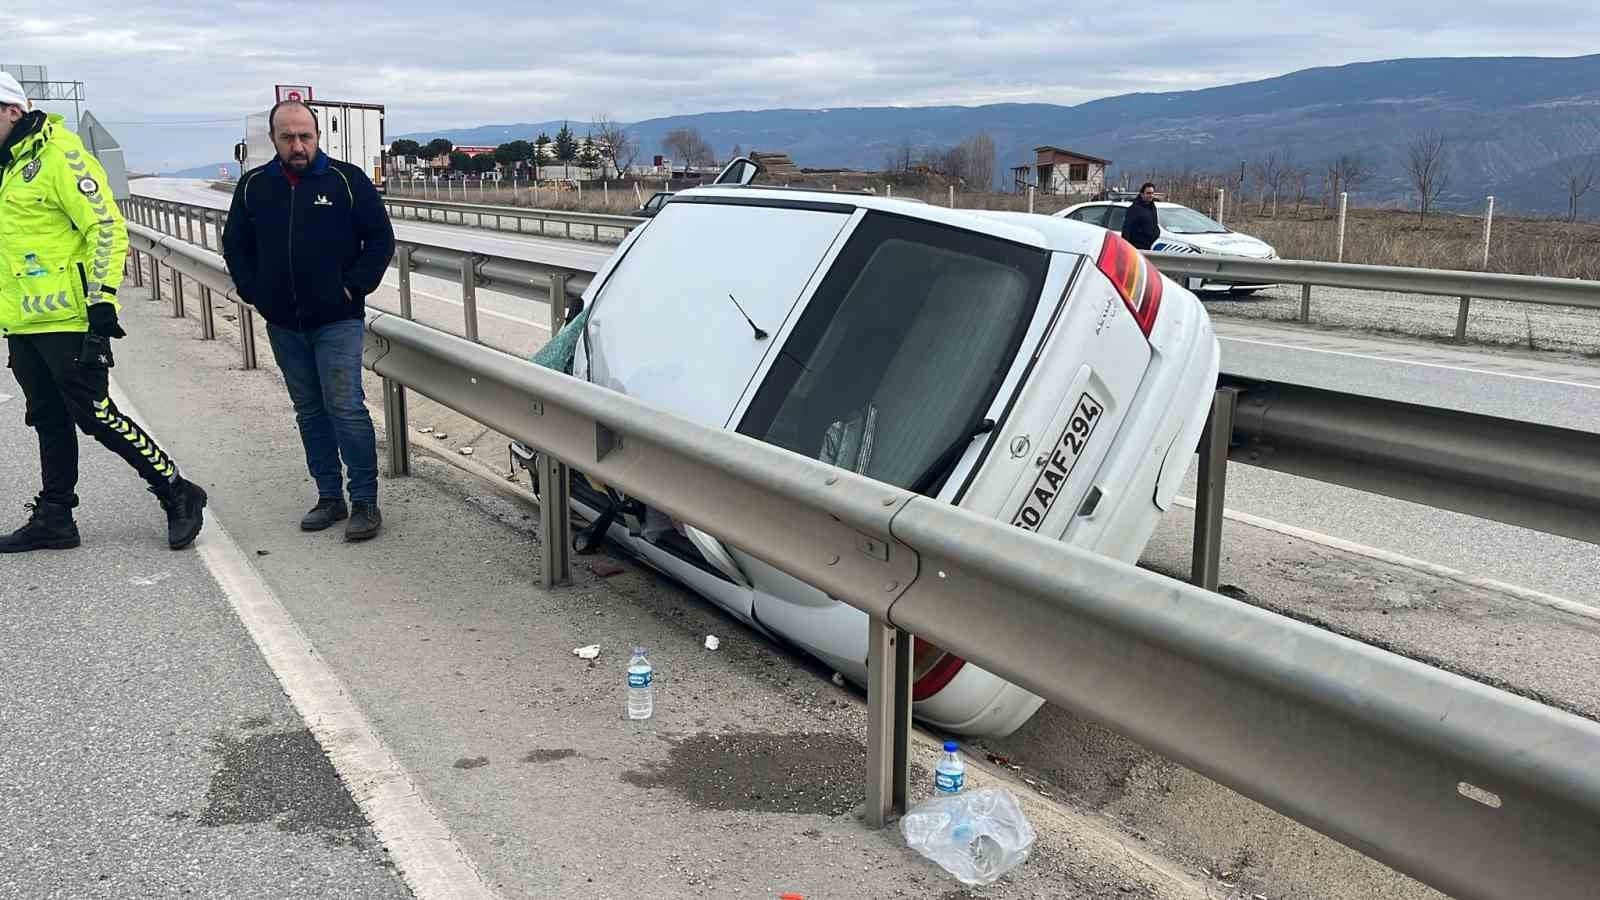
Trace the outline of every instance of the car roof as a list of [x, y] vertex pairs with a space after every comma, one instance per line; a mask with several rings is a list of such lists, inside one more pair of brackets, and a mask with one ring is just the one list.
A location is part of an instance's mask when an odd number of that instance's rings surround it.
[[776, 204], [798, 201], [819, 202], [893, 214], [987, 234], [1012, 242], [1047, 250], [1089, 255], [1098, 252], [1105, 239], [1105, 231], [1097, 226], [1032, 213], [955, 209], [903, 198], [883, 197], [869, 194], [758, 186], [717, 185], [693, 187], [678, 193], [681, 197], [772, 200]]

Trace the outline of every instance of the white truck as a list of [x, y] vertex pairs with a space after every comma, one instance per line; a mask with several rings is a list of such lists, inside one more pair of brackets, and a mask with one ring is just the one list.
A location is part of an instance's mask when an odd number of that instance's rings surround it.
[[[315, 112], [321, 131], [320, 149], [330, 157], [363, 167], [381, 194], [385, 190], [384, 157], [388, 145], [384, 137], [384, 105], [320, 100], [311, 100], [306, 103]], [[264, 164], [275, 156], [268, 121], [269, 110], [251, 114], [246, 119], [247, 160], [243, 163], [246, 169]]]

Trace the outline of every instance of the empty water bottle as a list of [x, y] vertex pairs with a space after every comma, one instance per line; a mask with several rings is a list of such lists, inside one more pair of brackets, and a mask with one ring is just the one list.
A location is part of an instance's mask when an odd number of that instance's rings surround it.
[[937, 797], [959, 794], [964, 788], [965, 765], [958, 752], [958, 744], [953, 741], [946, 741], [943, 746], [944, 752], [935, 769], [934, 794]]
[[25, 264], [25, 274], [31, 277], [35, 277], [47, 275], [48, 271], [39, 261], [35, 253], [27, 253], [24, 260]]
[[653, 713], [653, 667], [646, 657], [644, 647], [635, 646], [627, 670], [627, 706], [628, 718], [636, 720], [649, 719]]

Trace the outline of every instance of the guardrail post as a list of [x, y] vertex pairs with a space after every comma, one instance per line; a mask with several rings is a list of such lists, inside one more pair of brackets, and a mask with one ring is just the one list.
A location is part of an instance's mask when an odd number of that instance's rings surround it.
[[409, 444], [409, 422], [407, 408], [406, 389], [402, 384], [385, 376], [383, 380], [385, 427], [389, 472], [390, 477], [402, 477], [411, 475]]
[[200, 291], [200, 298], [202, 305], [201, 319], [202, 333], [202, 340], [215, 340], [216, 330], [211, 289], [201, 282]]
[[184, 318], [186, 314], [183, 278], [182, 272], [173, 267], [172, 272], [173, 300], [173, 318]]
[[137, 250], [132, 250], [131, 255], [133, 280], [134, 286], [142, 288], [144, 285], [143, 262], [142, 254]]
[[[541, 452], [535, 457], [541, 493], [541, 521], [542, 547], [541, 583], [546, 589], [570, 582], [571, 531], [570, 526], [570, 476], [568, 467], [556, 458]], [[567, 275], [560, 273], [551, 273], [549, 285], [550, 300], [549, 321], [552, 339], [564, 324]]]
[[189, 243], [195, 243], [195, 216], [192, 210], [185, 207], [181, 214], [187, 236], [186, 239]]
[[1215, 392], [1211, 411], [1200, 442], [1191, 570], [1191, 584], [1214, 592], [1218, 585], [1228, 456], [1238, 392], [1236, 388], [1224, 387]]
[[1466, 336], [1467, 324], [1470, 301], [1470, 296], [1462, 296], [1459, 303], [1458, 318], [1454, 337], [1456, 341], [1460, 342], [1465, 340]]
[[254, 312], [252, 307], [240, 300], [236, 303], [240, 333], [242, 368], [246, 370], [253, 370], [257, 368], [256, 336], [254, 324]]
[[466, 337], [473, 342], [479, 342], [479, 335], [476, 299], [476, 274], [475, 267], [478, 257], [469, 252], [463, 256], [460, 266], [461, 283]]
[[1300, 316], [1300, 322], [1309, 324], [1312, 287], [1309, 283], [1302, 285], [1302, 298]]
[[570, 474], [566, 465], [547, 453], [539, 452], [535, 458], [540, 487], [541, 547], [541, 586], [547, 589], [570, 583], [571, 579], [570, 566], [571, 539], [570, 520]]
[[151, 286], [149, 300], [153, 302], [159, 302], [161, 299], [161, 286], [160, 263], [156, 255], [151, 254]]
[[407, 244], [400, 244], [397, 249], [398, 290], [401, 316], [408, 320], [412, 318], [411, 258], [412, 247]]
[[909, 798], [909, 752], [912, 686], [911, 669], [913, 639], [910, 634], [872, 616], [869, 620], [868, 665], [868, 764], [865, 819], [869, 828], [882, 828], [906, 812]]

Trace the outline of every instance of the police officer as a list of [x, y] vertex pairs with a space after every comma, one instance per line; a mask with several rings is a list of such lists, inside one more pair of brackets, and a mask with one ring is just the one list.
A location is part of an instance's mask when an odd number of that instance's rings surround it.
[[126, 460], [149, 485], [167, 515], [169, 547], [176, 550], [190, 545], [202, 527], [206, 492], [180, 476], [176, 464], [142, 428], [122, 414], [109, 398], [110, 339], [126, 336], [118, 321], [117, 297], [127, 245], [125, 223], [106, 186], [104, 170], [60, 117], [34, 110], [15, 78], [0, 72], [0, 266], [0, 332], [7, 337], [8, 365], [26, 397], [26, 420], [38, 433], [43, 490], [27, 507], [32, 513], [22, 528], [0, 539], [0, 553], [72, 548], [81, 542], [72, 511], [77, 506], [78, 454], [74, 425]]

